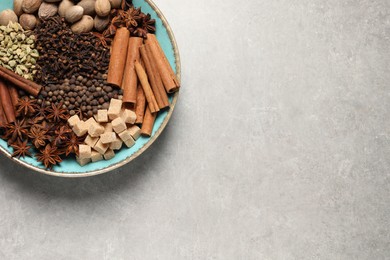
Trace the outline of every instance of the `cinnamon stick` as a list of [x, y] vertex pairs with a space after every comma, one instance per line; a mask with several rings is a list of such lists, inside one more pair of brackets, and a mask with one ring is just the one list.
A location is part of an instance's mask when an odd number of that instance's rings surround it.
[[[150, 57], [152, 67], [155, 72], [155, 77], [157, 81], [158, 89], [161, 94], [162, 95], [166, 95], [166, 91], [163, 83], [158, 69], [156, 64], [153, 59], [152, 51], [151, 51], [149, 46], [147, 45], [145, 45], [148, 55], [149, 59]], [[167, 100], [168, 104], [169, 107], [169, 100]]]
[[158, 82], [159, 75], [158, 70], [153, 66], [151, 61], [149, 57], [150, 57], [150, 55], [144, 45], [143, 45], [139, 48], [141, 55], [142, 59], [144, 63], [149, 80], [154, 94], [159, 107], [161, 109], [168, 107], [169, 105], [168, 97], [162, 84], [161, 80], [159, 81]]
[[157, 114], [158, 113], [151, 113], [151, 111], [147, 105], [145, 112], [144, 119], [141, 129], [141, 133], [142, 135], [150, 137], [152, 133], [153, 129], [153, 128]]
[[130, 33], [126, 27], [122, 27], [117, 30], [113, 41], [111, 54], [107, 78], [107, 83], [120, 87], [123, 79], [124, 70], [126, 61], [127, 49]]
[[165, 88], [168, 93], [172, 93], [180, 89], [180, 83], [177, 78], [166, 57], [155, 35], [151, 34], [147, 34], [147, 38], [145, 41], [148, 46], [149, 44], [153, 57], [154, 61], [156, 64], [158, 69]]
[[143, 122], [145, 110], [146, 101], [144, 92], [142, 88], [142, 86], [138, 85], [137, 90], [137, 97], [135, 110], [136, 116], [136, 124], [142, 124]]
[[144, 40], [139, 37], [130, 37], [128, 44], [126, 62], [122, 84], [121, 86], [123, 90], [123, 97], [122, 101], [125, 103], [136, 103], [137, 93], [137, 75], [134, 66], [134, 61], [139, 61], [140, 57], [139, 48]]
[[146, 99], [148, 101], [148, 105], [152, 113], [155, 113], [159, 111], [159, 108], [156, 100], [152, 90], [148, 81], [148, 79], [146, 73], [141, 64], [137, 61], [135, 61], [135, 67], [137, 74], [138, 77], [141, 83], [142, 88], [143, 88]]
[[0, 66], [0, 78], [5, 80], [8, 81], [13, 84], [17, 87], [23, 90], [36, 97], [39, 93], [42, 87], [32, 81], [26, 79], [20, 76], [12, 71]]
[[4, 111], [3, 108], [3, 106], [0, 98], [0, 126], [6, 126], [8, 122]]
[[16, 107], [19, 101], [19, 97], [17, 89], [12, 85], [9, 84], [8, 86], [8, 90], [10, 94], [12, 102], [13, 105], [16, 110]]
[[0, 98], [3, 109], [8, 122], [13, 122], [16, 120], [15, 111], [12, 102], [10, 94], [7, 87], [4, 82], [0, 80]]

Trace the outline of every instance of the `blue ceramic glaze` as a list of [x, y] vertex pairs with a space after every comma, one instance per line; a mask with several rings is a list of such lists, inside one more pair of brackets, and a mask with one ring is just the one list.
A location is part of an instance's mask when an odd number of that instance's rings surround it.
[[[105, 172], [121, 166], [135, 158], [145, 150], [157, 137], [166, 125], [172, 111], [177, 98], [178, 92], [174, 95], [170, 95], [171, 109], [167, 111], [160, 112], [156, 120], [153, 130], [152, 137], [148, 138], [144, 137], [139, 138], [134, 146], [130, 148], [123, 148], [118, 152], [114, 158], [108, 161], [103, 161], [92, 163], [82, 167], [77, 163], [74, 157], [68, 158], [61, 163], [60, 166], [56, 166], [50, 171], [45, 170], [42, 164], [36, 161], [35, 158], [28, 157], [19, 160], [15, 159], [14, 160], [29, 168], [45, 173], [58, 176], [70, 177], [89, 176]], [[152, 18], [156, 20], [156, 35], [171, 65], [176, 73], [179, 66], [179, 59], [178, 54], [172, 33], [170, 31], [169, 27], [164, 18], [151, 1], [147, 0], [133, 0], [133, 4], [137, 7], [141, 7], [142, 11], [151, 14]], [[13, 0], [0, 0], [0, 11], [7, 9], [12, 9], [13, 4]], [[0, 140], [0, 145], [9, 157], [12, 152], [12, 148], [9, 148], [4, 140]]]

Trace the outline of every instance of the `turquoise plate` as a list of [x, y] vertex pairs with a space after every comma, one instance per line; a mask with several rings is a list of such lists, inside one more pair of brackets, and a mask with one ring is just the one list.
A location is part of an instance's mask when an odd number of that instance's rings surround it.
[[[8, 157], [14, 161], [28, 168], [45, 174], [62, 177], [84, 177], [96, 175], [104, 173], [125, 165], [137, 157], [147, 149], [157, 138], [166, 126], [171, 116], [178, 98], [179, 92], [177, 92], [170, 97], [171, 106], [169, 110], [159, 113], [154, 126], [151, 138], [140, 137], [132, 148], [122, 148], [113, 159], [106, 161], [95, 162], [82, 167], [77, 163], [74, 157], [65, 159], [59, 166], [55, 166], [52, 170], [46, 170], [41, 163], [30, 157], [23, 159], [11, 158], [12, 148], [8, 147], [4, 140], [0, 140], [0, 150]], [[153, 19], [156, 19], [156, 35], [171, 65], [180, 79], [180, 57], [175, 39], [171, 29], [162, 13], [151, 0], [133, 0], [133, 4], [137, 7], [141, 7], [143, 12], [150, 13]], [[13, 4], [13, 0], [0, 0], [0, 11], [7, 9], [12, 9]]]

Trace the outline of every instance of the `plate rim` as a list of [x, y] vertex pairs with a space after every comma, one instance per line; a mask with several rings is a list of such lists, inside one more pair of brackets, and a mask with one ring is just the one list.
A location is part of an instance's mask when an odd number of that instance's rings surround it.
[[[42, 169], [21, 160], [17, 158], [12, 157], [10, 153], [4, 147], [0, 146], [0, 151], [8, 157], [11, 161], [15, 162], [20, 165], [37, 172], [52, 176], [58, 177], [69, 178], [76, 178], [89, 177], [98, 175], [109, 172], [116, 169], [121, 167], [127, 164], [139, 156], [150, 147], [163, 131], [167, 125], [171, 117], [177, 102], [180, 90], [175, 92], [173, 96], [171, 105], [169, 110], [165, 118], [156, 132], [145, 145], [126, 159], [109, 166], [105, 168], [82, 173], [76, 172], [68, 172], [64, 173]], [[167, 20], [161, 11], [157, 6], [152, 0], [142, 0], [149, 4], [151, 8], [155, 11], [157, 15], [161, 20], [163, 25], [166, 29], [171, 43], [173, 48], [176, 67], [176, 74], [180, 82], [181, 79], [181, 69], [180, 56], [176, 40], [172, 30]]]

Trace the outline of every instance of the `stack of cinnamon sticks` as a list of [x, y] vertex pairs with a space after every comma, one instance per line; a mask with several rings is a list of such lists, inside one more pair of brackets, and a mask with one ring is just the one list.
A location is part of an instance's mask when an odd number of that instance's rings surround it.
[[29, 94], [37, 97], [42, 87], [39, 85], [18, 75], [15, 73], [1, 66], [0, 67], [0, 126], [4, 126], [9, 123], [14, 122], [16, 118], [16, 105], [18, 102], [18, 89], [24, 90]]
[[141, 133], [146, 136], [151, 136], [154, 122], [159, 111], [169, 107], [168, 93], [169, 94], [179, 90], [180, 84], [163, 51], [155, 35], [151, 34], [147, 34], [147, 39], [136, 37], [130, 37], [129, 31], [125, 28], [120, 28], [117, 31], [113, 42], [107, 80], [108, 83], [123, 89], [123, 102], [135, 112], [137, 116], [136, 123], [142, 125], [141, 129]]

